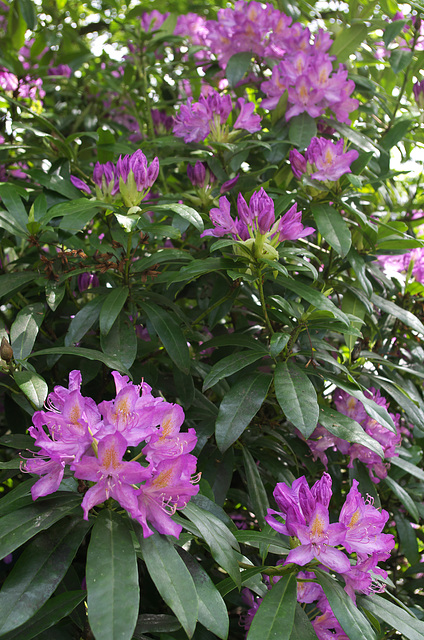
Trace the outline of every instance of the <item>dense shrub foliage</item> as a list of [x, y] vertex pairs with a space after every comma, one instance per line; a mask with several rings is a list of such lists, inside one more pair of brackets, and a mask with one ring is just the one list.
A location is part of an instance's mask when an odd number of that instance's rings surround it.
[[0, 5], [0, 328], [1, 335], [0, 508], [0, 638], [22, 640], [234, 639], [263, 640], [371, 640], [424, 638], [423, 558], [424, 334], [424, 202], [422, 193], [424, 28], [418, 2], [399, 6], [391, 0], [268, 4], [242, 0], [226, 5], [175, 2], [142, 3], [14, 0]]

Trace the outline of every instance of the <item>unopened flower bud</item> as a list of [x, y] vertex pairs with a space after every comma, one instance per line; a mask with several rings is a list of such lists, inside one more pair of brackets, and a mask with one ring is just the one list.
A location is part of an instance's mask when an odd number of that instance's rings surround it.
[[0, 350], [0, 357], [7, 363], [8, 363], [12, 360], [13, 356], [13, 350], [7, 338], [3, 337], [1, 341]]

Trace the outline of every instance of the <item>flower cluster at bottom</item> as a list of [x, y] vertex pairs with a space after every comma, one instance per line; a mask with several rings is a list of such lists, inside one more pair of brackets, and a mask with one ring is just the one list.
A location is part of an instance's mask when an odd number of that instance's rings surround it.
[[[133, 385], [126, 376], [113, 372], [116, 389], [116, 399], [98, 404], [91, 398], [82, 396], [80, 390], [82, 379], [80, 371], [71, 371], [68, 388], [57, 385], [47, 399], [47, 411], [36, 411], [33, 417], [33, 425], [29, 430], [39, 450], [32, 459], [25, 460], [24, 471], [42, 476], [31, 488], [33, 499], [53, 493], [58, 489], [68, 465], [76, 478], [91, 484], [85, 494], [81, 505], [86, 519], [91, 508], [113, 497], [142, 527], [145, 538], [153, 533], [147, 520], [161, 533], [179, 537], [182, 527], [170, 519], [176, 510], [184, 507], [192, 496], [198, 493], [199, 487], [194, 485], [199, 477], [195, 475], [197, 459], [191, 453], [198, 439], [193, 428], [186, 433], [179, 433], [184, 419], [184, 412], [180, 406], [152, 396], [150, 385], [143, 382], [140, 386]], [[128, 447], [137, 447], [144, 443], [140, 453], [131, 462], [123, 459]], [[137, 461], [142, 457], [143, 464]]]
[[[297, 574], [297, 600], [301, 603], [316, 603], [316, 607], [321, 612], [311, 620], [319, 640], [333, 637], [342, 640], [347, 637], [333, 613], [321, 586], [315, 582], [315, 570], [334, 571], [342, 575], [345, 582], [345, 590], [356, 604], [355, 591], [368, 595], [384, 591], [384, 584], [376, 582], [376, 575], [387, 579], [387, 573], [378, 566], [378, 562], [386, 560], [395, 544], [393, 535], [381, 533], [390, 515], [385, 511], [375, 508], [370, 497], [364, 499], [358, 489], [358, 483], [355, 479], [340, 512], [339, 522], [329, 524], [329, 505], [332, 494], [332, 478], [325, 472], [322, 477], [310, 488], [304, 476], [294, 481], [291, 487], [283, 482], [276, 484], [274, 495], [279, 511], [269, 509], [266, 521], [273, 529], [292, 538], [292, 547], [286, 559], [276, 564], [283, 565], [295, 564], [302, 567], [313, 563]], [[249, 591], [245, 589], [244, 600], [251, 607], [243, 619], [244, 626], [248, 629], [260, 603]], [[269, 587], [277, 580], [278, 576], [272, 578]], [[356, 559], [349, 558], [347, 554], [356, 554]], [[277, 520], [275, 516], [282, 518], [284, 523]]]

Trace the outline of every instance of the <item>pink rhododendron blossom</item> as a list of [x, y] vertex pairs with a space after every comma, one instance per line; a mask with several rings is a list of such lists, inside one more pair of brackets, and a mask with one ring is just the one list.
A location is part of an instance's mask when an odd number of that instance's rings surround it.
[[304, 174], [310, 175], [311, 178], [320, 181], [336, 182], [343, 175], [351, 172], [350, 166], [353, 161], [357, 159], [359, 155], [356, 150], [352, 150], [344, 152], [344, 143], [341, 139], [336, 144], [324, 138], [317, 138], [313, 137], [303, 156], [296, 150], [292, 150], [289, 157], [294, 175], [299, 178]]

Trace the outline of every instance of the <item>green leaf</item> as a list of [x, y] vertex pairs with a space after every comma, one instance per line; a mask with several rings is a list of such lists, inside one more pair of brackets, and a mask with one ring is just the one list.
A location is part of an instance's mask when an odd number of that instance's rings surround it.
[[315, 389], [309, 378], [295, 363], [278, 363], [275, 370], [274, 379], [275, 391], [277, 400], [281, 408], [290, 422], [299, 429], [304, 437], [308, 438], [316, 427], [319, 413], [319, 408]]
[[137, 355], [137, 337], [134, 327], [128, 318], [121, 314], [117, 319], [113, 325], [107, 336], [101, 335], [100, 339], [102, 351], [109, 356], [118, 359], [126, 368], [130, 369]]
[[358, 48], [366, 37], [368, 32], [368, 27], [362, 23], [357, 23], [339, 32], [330, 49], [330, 55], [333, 55], [337, 57], [337, 64], [342, 63], [348, 60], [349, 56], [359, 49]]
[[17, 315], [11, 327], [10, 331], [11, 345], [13, 349], [15, 359], [24, 360], [31, 352], [34, 344], [40, 327], [43, 321], [45, 313], [44, 305], [41, 303], [36, 303], [25, 306]]
[[60, 227], [65, 230], [72, 231], [80, 231], [82, 227], [78, 227], [79, 220], [81, 220], [81, 216], [88, 221], [93, 217], [95, 211], [101, 207], [99, 206], [107, 207], [104, 203], [94, 200], [90, 200], [86, 198], [79, 198], [77, 197], [70, 201], [57, 204], [51, 207], [45, 215], [40, 221], [40, 224], [45, 225], [54, 218], [63, 217]]
[[183, 373], [188, 374], [190, 367], [190, 355], [185, 336], [174, 316], [169, 312], [154, 304], [143, 301], [141, 304], [141, 308], [148, 318], [163, 344], [170, 358]]
[[4, 583], [0, 593], [0, 635], [9, 631], [23, 624], [40, 609], [52, 594], [63, 578], [75, 555], [83, 539], [90, 527], [90, 522], [83, 521], [79, 515], [74, 517], [68, 516], [34, 539], [20, 556]]
[[384, 597], [375, 594], [371, 597], [358, 596], [358, 604], [385, 623], [391, 626], [393, 629], [398, 631], [410, 640], [421, 640], [424, 636], [424, 622], [418, 619], [406, 610], [396, 605]]
[[355, 420], [330, 408], [321, 406], [319, 414], [319, 422], [331, 433], [337, 437], [352, 443], [360, 444], [366, 447], [384, 459], [384, 452], [380, 443], [369, 435], [366, 432]]
[[373, 291], [372, 285], [366, 274], [365, 260], [363, 258], [352, 246], [347, 256], [347, 259], [350, 263], [357, 277], [359, 285], [360, 285], [369, 298]]
[[11, 39], [12, 45], [15, 50], [19, 50], [25, 43], [25, 33], [27, 29], [27, 26], [23, 18], [21, 13], [19, 1], [15, 0], [10, 6], [8, 24], [8, 35]]
[[419, 520], [419, 512], [417, 506], [414, 501], [406, 490], [388, 475], [384, 480], [385, 484], [390, 488], [395, 495], [400, 501], [408, 512], [414, 519], [418, 524]]
[[86, 571], [88, 616], [91, 628], [95, 637], [104, 640], [131, 640], [137, 621], [139, 609], [139, 590], [137, 560], [128, 520], [122, 518], [118, 513], [104, 509], [98, 516], [93, 528], [87, 554], [87, 562]]
[[66, 291], [65, 286], [58, 283], [54, 281], [48, 281], [45, 286], [46, 300], [49, 307], [52, 311], [56, 311], [56, 310], [63, 299]]
[[406, 310], [401, 308], [396, 304], [373, 293], [371, 297], [371, 300], [375, 306], [379, 308], [383, 311], [394, 316], [410, 328], [413, 329], [421, 334], [424, 334], [424, 326], [418, 318], [417, 316]]
[[48, 386], [44, 379], [38, 374], [32, 371], [15, 371], [13, 375], [16, 383], [30, 401], [35, 405], [37, 409], [42, 409], [43, 406], [48, 394]]
[[[244, 569], [241, 573], [241, 584], [246, 584], [253, 578], [259, 574], [263, 572], [264, 567], [259, 566], [253, 567], [253, 565], [251, 569]], [[237, 588], [234, 582], [231, 578], [226, 578], [220, 582], [216, 585], [218, 590], [223, 597], [235, 589]]]
[[236, 383], [224, 397], [220, 405], [215, 427], [215, 431], [216, 439], [219, 449], [223, 452], [229, 448], [240, 436], [259, 410], [266, 398], [272, 377], [262, 372], [257, 372], [239, 379]]
[[290, 119], [288, 136], [291, 143], [300, 149], [305, 149], [309, 144], [311, 140], [317, 133], [316, 123], [315, 119], [310, 116], [305, 112], [304, 112]]
[[167, 633], [180, 630], [181, 626], [179, 622], [175, 616], [164, 614], [143, 614], [139, 616], [133, 636], [134, 640], [138, 640], [138, 638], [142, 638], [143, 640], [147, 637], [141, 634], [145, 633]]
[[100, 313], [100, 310], [104, 300], [104, 296], [97, 296], [88, 302], [70, 321], [64, 341], [66, 347], [71, 346], [72, 344], [80, 342], [84, 335], [88, 332], [99, 317]]
[[276, 358], [279, 354], [286, 346], [290, 338], [290, 334], [284, 333], [274, 333], [271, 338], [270, 345], [270, 353], [273, 358]]
[[413, 476], [423, 481], [424, 481], [424, 471], [420, 468], [404, 459], [399, 457], [391, 457], [390, 460], [390, 464], [399, 468]]
[[278, 275], [278, 281], [280, 282], [288, 289], [296, 293], [316, 308], [322, 310], [331, 312], [333, 316], [337, 318], [347, 326], [350, 326], [350, 319], [332, 303], [325, 295], [309, 286], [304, 284], [298, 280], [293, 280], [282, 275]]
[[278, 640], [289, 640], [292, 631], [296, 606], [297, 590], [297, 584], [295, 574], [290, 574], [282, 577], [271, 589], [264, 597], [254, 617], [249, 631], [247, 636], [247, 640], [270, 640], [278, 638]]
[[0, 516], [3, 516], [13, 511], [16, 511], [22, 507], [32, 503], [33, 502], [30, 490], [36, 480], [35, 478], [31, 478], [21, 483], [2, 498], [0, 502]]
[[203, 222], [201, 217], [199, 213], [193, 208], [183, 204], [179, 203], [166, 203], [168, 204], [154, 206], [149, 208], [149, 210], [159, 211], [163, 210], [172, 211], [176, 213], [181, 217], [186, 220], [191, 224], [197, 229], [202, 232], [204, 228]]
[[216, 384], [220, 380], [231, 375], [264, 357], [263, 351], [256, 352], [252, 351], [245, 351], [233, 354], [222, 359], [214, 365], [205, 378], [203, 386], [203, 391], [205, 391]]
[[110, 130], [105, 128], [99, 127], [97, 130], [98, 137], [97, 150], [98, 156], [97, 158], [100, 164], [105, 164], [110, 161], [111, 163], [114, 159], [114, 151], [109, 149], [107, 145], [114, 145], [115, 141], [115, 138], [113, 134]]
[[336, 580], [323, 571], [315, 570], [317, 581], [322, 587], [334, 614], [345, 632], [351, 640], [376, 640], [376, 635], [368, 621], [355, 605], [352, 600]]
[[194, 582], [186, 566], [174, 546], [167, 538], [157, 533], [144, 539], [141, 527], [137, 526], [136, 531], [140, 544], [143, 557], [150, 575], [161, 596], [177, 617], [190, 639], [194, 633], [198, 615], [198, 598]]
[[409, 65], [413, 58], [413, 52], [409, 50], [405, 50], [400, 48], [392, 50], [389, 60], [390, 65], [394, 73], [397, 74], [404, 70]]
[[269, 504], [268, 497], [265, 489], [257, 466], [252, 456], [246, 447], [243, 447], [243, 459], [247, 482], [248, 494], [252, 503], [254, 513], [258, 520], [260, 527], [265, 527], [265, 518]]
[[14, 272], [16, 273], [11, 273], [0, 275], [0, 298], [1, 298], [7, 295], [11, 295], [26, 284], [36, 279], [37, 274], [33, 273], [23, 272]]
[[394, 516], [396, 527], [400, 542], [402, 551], [411, 565], [418, 563], [420, 560], [420, 555], [416, 533], [411, 524], [402, 514], [398, 512]]
[[318, 640], [317, 636], [311, 623], [306, 613], [300, 604], [297, 604], [296, 606], [294, 623], [291, 635], [289, 640]]
[[42, 632], [48, 629], [70, 614], [86, 596], [86, 591], [70, 591], [51, 598], [28, 622], [14, 630], [2, 636], [2, 640], [31, 640], [39, 637]]
[[0, 197], [4, 205], [10, 214], [14, 224], [18, 225], [18, 228], [26, 233], [26, 227], [28, 220], [28, 216], [25, 207], [17, 190], [14, 185], [5, 183], [6, 184], [0, 184]]
[[[78, 211], [80, 207], [84, 206], [83, 202], [91, 202], [96, 205], [95, 201], [90, 201], [86, 198], [81, 198], [81, 194], [80, 190], [73, 186], [69, 179], [66, 179], [60, 175], [47, 173], [40, 169], [31, 169], [30, 174], [35, 181], [46, 188], [59, 194], [73, 201], [72, 202], [55, 205], [47, 212], [48, 222], [53, 217], [57, 217], [56, 215], [49, 217], [51, 212], [57, 208], [63, 207], [64, 212]], [[54, 128], [47, 118], [42, 118], [46, 123], [57, 132], [59, 140], [64, 138], [58, 130]], [[39, 223], [45, 223], [44, 217]], [[56, 142], [55, 138], [51, 138]], [[66, 144], [64, 148], [66, 149]]]
[[249, 50], [232, 55], [229, 59], [225, 70], [225, 74], [230, 86], [230, 87], [234, 88], [237, 84], [244, 76], [249, 69], [251, 64], [252, 54]]
[[19, 2], [21, 13], [23, 18], [27, 25], [28, 29], [34, 30], [37, 24], [37, 14], [34, 6], [32, 0], [18, 0]]
[[106, 355], [99, 351], [93, 349], [89, 349], [78, 347], [54, 347], [52, 348], [45, 349], [30, 353], [30, 357], [49, 355], [68, 355], [86, 358], [90, 360], [100, 361], [109, 368], [115, 370], [115, 369], [131, 377], [130, 373], [121, 362], [114, 358]]
[[289, 552], [289, 538], [287, 537], [287, 542], [283, 541], [281, 536], [274, 535], [274, 531], [272, 536], [267, 534], [262, 531], [246, 530], [240, 530], [235, 533], [236, 541], [259, 549], [262, 546], [267, 546], [270, 553], [281, 555], [287, 555]]
[[128, 286], [121, 286], [123, 287], [118, 287], [112, 290], [105, 298], [101, 308], [99, 320], [100, 330], [101, 334], [107, 335], [112, 327], [116, 319], [120, 313], [127, 300], [129, 292]]
[[[25, 449], [34, 447], [34, 441], [32, 437], [28, 435], [20, 434], [8, 434], [0, 437], [0, 445], [7, 447], [19, 449]], [[3, 497], [2, 502], [3, 504], [4, 499]]]
[[198, 620], [204, 627], [223, 640], [226, 640], [228, 635], [229, 623], [227, 608], [220, 594], [208, 574], [194, 558], [187, 552], [183, 548], [179, 548], [178, 551], [189, 571], [194, 583], [197, 592], [199, 608], [198, 611]]
[[38, 499], [37, 503], [22, 508], [6, 515], [0, 518], [0, 557], [4, 557], [26, 542], [40, 532], [48, 528], [61, 519], [73, 511], [81, 502], [81, 497], [67, 493], [62, 495], [56, 494], [55, 498]]
[[239, 546], [235, 537], [228, 527], [217, 517], [208, 511], [199, 507], [191, 501], [187, 505], [184, 510], [184, 515], [195, 525], [206, 542], [209, 546], [213, 557], [230, 576], [237, 585], [241, 586], [240, 575], [240, 571], [238, 563], [238, 557], [235, 551], [239, 551]]
[[384, 31], [383, 41], [386, 49], [390, 43], [399, 35], [408, 21], [403, 19], [390, 22]]
[[[365, 307], [359, 299], [349, 291], [346, 291], [343, 296], [342, 305], [342, 310], [344, 313], [353, 315], [361, 320], [352, 320], [352, 326], [360, 330], [363, 324], [366, 311]], [[346, 333], [344, 336], [345, 342], [351, 353], [356, 341], [356, 337]]]
[[347, 255], [351, 247], [351, 233], [346, 223], [338, 211], [333, 207], [329, 205], [312, 204], [311, 209], [313, 215], [319, 232], [334, 250], [343, 257]]
[[404, 138], [404, 137], [414, 123], [411, 119], [398, 119], [395, 123], [380, 140], [380, 144], [385, 150], [389, 150]]

